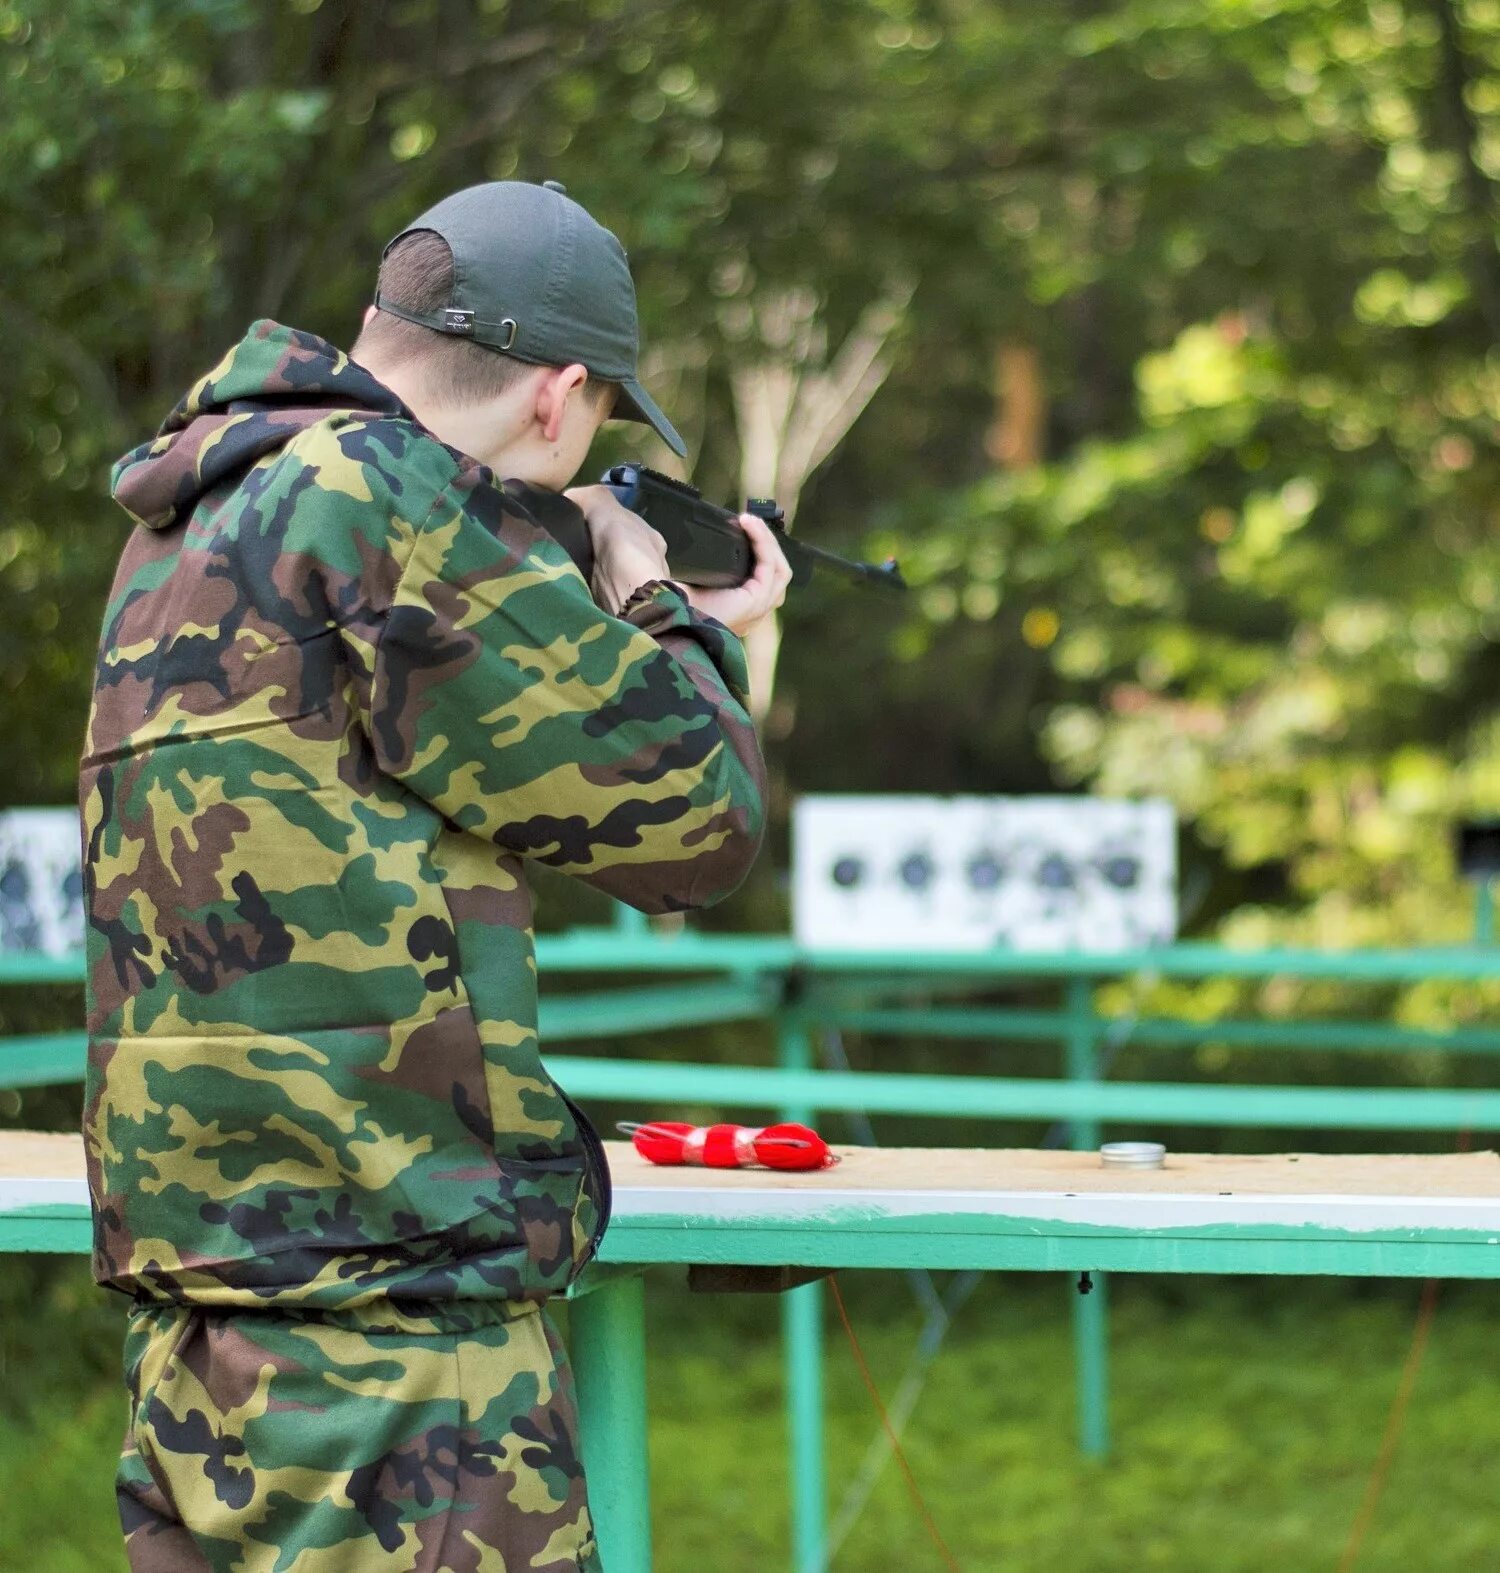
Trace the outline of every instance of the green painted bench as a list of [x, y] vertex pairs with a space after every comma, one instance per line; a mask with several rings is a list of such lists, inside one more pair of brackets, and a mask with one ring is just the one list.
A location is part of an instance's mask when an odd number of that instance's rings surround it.
[[[1161, 1172], [1103, 1170], [1094, 1154], [1051, 1150], [842, 1149], [836, 1168], [805, 1175], [652, 1168], [624, 1144], [607, 1144], [615, 1186], [614, 1216], [597, 1264], [578, 1287], [571, 1306], [571, 1350], [579, 1385], [583, 1452], [608, 1573], [647, 1573], [651, 1565], [647, 1480], [645, 1299], [639, 1269], [661, 1263], [706, 1268], [965, 1268], [1017, 1270], [1500, 1278], [1500, 1157], [1491, 1151], [1450, 1156], [1172, 1155]], [[89, 1217], [79, 1137], [15, 1132], [0, 1134], [0, 1249], [85, 1252], [89, 1245]]]

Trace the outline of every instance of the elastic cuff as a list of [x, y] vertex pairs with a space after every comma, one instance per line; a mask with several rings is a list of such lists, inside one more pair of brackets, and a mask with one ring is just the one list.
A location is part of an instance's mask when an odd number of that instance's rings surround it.
[[652, 579], [637, 587], [621, 606], [617, 615], [650, 634], [675, 626], [691, 626], [693, 614], [684, 585], [669, 579]]

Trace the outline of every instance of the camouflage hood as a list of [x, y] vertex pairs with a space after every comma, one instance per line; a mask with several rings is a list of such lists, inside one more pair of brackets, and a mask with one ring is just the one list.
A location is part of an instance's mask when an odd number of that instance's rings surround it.
[[166, 530], [185, 520], [203, 494], [290, 441], [300, 432], [338, 411], [357, 410], [413, 418], [396, 395], [336, 348], [316, 336], [262, 318], [251, 326], [243, 340], [183, 396], [153, 438], [119, 459], [112, 474], [112, 495], [137, 522], [156, 530]]

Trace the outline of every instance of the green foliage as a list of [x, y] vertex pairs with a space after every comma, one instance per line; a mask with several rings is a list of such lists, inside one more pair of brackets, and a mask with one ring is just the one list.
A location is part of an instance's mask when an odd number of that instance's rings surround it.
[[[1058, 784], [1167, 793], [1194, 827], [1188, 856], [1212, 886], [1201, 923], [1237, 909], [1228, 933], [1341, 943], [1457, 937], [1468, 919], [1445, 852], [1452, 817], [1500, 807], [1500, 744], [1489, 716], [1499, 666], [1500, 534], [1494, 527], [1500, 290], [1492, 172], [1500, 170], [1499, 15], [1479, 0], [1440, 0], [1427, 10], [1353, 0], [1123, 0], [1032, 8], [892, 0], [719, 8], [625, 0], [416, 0], [380, 9], [343, 0], [252, 6], [227, 0], [4, 0], [0, 13], [8, 112], [0, 129], [0, 204], [6, 216], [0, 311], [9, 371], [0, 400], [0, 684], [12, 729], [11, 802], [69, 796], [99, 605], [124, 525], [101, 495], [106, 461], [147, 429], [252, 316], [268, 312], [349, 342], [384, 238], [439, 192], [480, 177], [557, 175], [624, 235], [639, 277], [649, 340], [699, 355], [707, 485], [727, 487], [736, 467], [726, 374], [744, 354], [725, 308], [770, 286], [811, 285], [835, 336], [896, 272], [918, 281], [895, 374], [810, 493], [801, 528], [839, 544], [899, 545], [918, 588], [905, 615], [872, 618], [855, 599], [816, 592], [790, 610], [779, 742], [785, 785], [1010, 790]], [[1048, 402], [1043, 463], [998, 473], [983, 452], [994, 351], [1006, 341], [1037, 348]]]
[[[781, 810], [794, 789], [1029, 790], [1063, 787], [1167, 794], [1182, 812], [1188, 925], [1238, 942], [1421, 943], [1465, 937], [1471, 905], [1448, 853], [1454, 818], [1500, 811], [1500, 532], [1497, 528], [1500, 300], [1494, 184], [1500, 173], [1500, 13], [1486, 0], [1118, 0], [994, 6], [967, 0], [856, 0], [707, 7], [684, 0], [294, 0], [255, 6], [232, 0], [0, 0], [3, 384], [0, 388], [0, 689], [10, 730], [4, 801], [66, 801], [72, 793], [100, 605], [125, 524], [103, 495], [108, 459], [144, 434], [253, 316], [270, 313], [349, 343], [384, 239], [443, 190], [490, 176], [558, 177], [623, 235], [639, 278], [647, 340], [668, 360], [705, 369], [677, 386], [674, 413], [706, 432], [698, 481], [725, 493], [738, 469], [728, 374], [755, 351], [734, 323], [767, 289], [812, 288], [833, 342], [895, 275], [916, 280], [891, 377], [804, 496], [797, 527], [837, 548], [900, 553], [916, 589], [903, 608], [817, 587], [788, 607], [780, 692], [767, 731]], [[1042, 412], [1038, 461], [1002, 469], [989, 454], [1000, 346], [1034, 350]], [[1427, 986], [1388, 1003], [1411, 1021], [1471, 1018], [1495, 1007], [1494, 993]], [[765, 867], [738, 904], [740, 922], [778, 923], [783, 897]]]
[[[895, 693], [879, 731], [916, 744], [897, 784], [982, 789], [1037, 786], [1039, 764], [1058, 785], [1172, 797], [1192, 831], [1186, 851], [1189, 920], [1233, 942], [1347, 945], [1464, 940], [1473, 899], [1454, 874], [1448, 841], [1454, 819], [1500, 810], [1500, 732], [1493, 717], [1500, 658], [1500, 538], [1494, 515], [1500, 267], [1494, 240], [1500, 16], [1484, 5], [1139, 4], [971, 11], [938, 51], [965, 114], [944, 169], [973, 205], [975, 247], [925, 274], [913, 344], [948, 350], [891, 384], [803, 510], [805, 528], [868, 452], [888, 455], [871, 508], [883, 548], [899, 536], [917, 594], [887, 647], [906, 670], [884, 685], [861, 648], [859, 682], [837, 688], [840, 706], [872, 693], [871, 709], [832, 721], [802, 705], [792, 747], [798, 784], [866, 785], [867, 757], [826, 746], [876, 725], [872, 708]], [[977, 408], [960, 415], [953, 396], [985, 369], [955, 347], [966, 332], [987, 352], [1002, 337], [1038, 345], [1052, 398], [1044, 463], [999, 474], [973, 454]], [[1494, 992], [1427, 987], [1393, 1005], [1427, 1024], [1494, 1011]], [[795, 618], [785, 671], [801, 696], [827, 657]]]

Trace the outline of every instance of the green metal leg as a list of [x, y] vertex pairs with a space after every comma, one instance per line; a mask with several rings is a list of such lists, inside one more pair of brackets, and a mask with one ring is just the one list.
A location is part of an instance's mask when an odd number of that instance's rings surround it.
[[1076, 1292], [1077, 1279], [1072, 1280], [1077, 1419], [1080, 1448], [1085, 1457], [1104, 1459], [1109, 1451], [1108, 1384], [1108, 1339], [1107, 1276], [1096, 1272], [1090, 1275], [1093, 1287], [1087, 1295]]
[[825, 1573], [827, 1547], [822, 1326], [822, 1284], [814, 1283], [785, 1293], [782, 1298], [785, 1378], [790, 1435], [793, 1565], [794, 1573]]
[[[787, 1293], [782, 1297], [783, 1352], [790, 1473], [792, 1573], [823, 1573], [827, 1558], [827, 1523], [822, 1325], [822, 1285], [815, 1283]], [[813, 1062], [811, 1037], [804, 1023], [785, 1016], [778, 1022], [778, 1063], [785, 1068], [810, 1069]], [[808, 1123], [814, 1118], [812, 1109], [802, 1107], [781, 1110], [784, 1119]]]
[[652, 1562], [650, 1525], [645, 1350], [644, 1281], [640, 1274], [607, 1277], [570, 1301], [570, 1353], [579, 1392], [580, 1444], [601, 1559], [608, 1573], [650, 1573]]
[[[1076, 1279], [1068, 1279], [1072, 1308], [1079, 1445], [1085, 1456], [1103, 1459], [1109, 1453], [1107, 1285], [1103, 1274], [1092, 1275], [1093, 1290], [1087, 1295], [1077, 1294]], [[1066, 1077], [1072, 1082], [1090, 1082], [1098, 1080], [1097, 1036], [1099, 1024], [1093, 1008], [1093, 981], [1077, 976], [1067, 981], [1065, 1004], [1067, 1031], [1065, 1046]], [[1075, 1122], [1070, 1129], [1071, 1143], [1075, 1150], [1097, 1149], [1101, 1136], [1100, 1123], [1092, 1120]]]
[[[1065, 1006], [1066, 1019], [1065, 1066], [1067, 1079], [1071, 1082], [1092, 1082], [1098, 1080], [1097, 1037], [1099, 1024], [1093, 1009], [1093, 990], [1091, 980], [1079, 977], [1067, 979]], [[1077, 1121], [1070, 1126], [1070, 1141], [1075, 1150], [1096, 1149], [1100, 1142], [1100, 1124], [1096, 1121]]]

